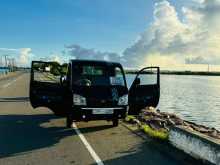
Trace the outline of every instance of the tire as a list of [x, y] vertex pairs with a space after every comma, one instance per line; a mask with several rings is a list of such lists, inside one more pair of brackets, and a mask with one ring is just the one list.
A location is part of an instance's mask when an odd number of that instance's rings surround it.
[[69, 114], [66, 119], [66, 126], [67, 128], [71, 128], [72, 126], [73, 120], [71, 116]]
[[120, 119], [116, 118], [112, 120], [113, 123], [113, 127], [117, 127], [119, 123], [119, 120]]

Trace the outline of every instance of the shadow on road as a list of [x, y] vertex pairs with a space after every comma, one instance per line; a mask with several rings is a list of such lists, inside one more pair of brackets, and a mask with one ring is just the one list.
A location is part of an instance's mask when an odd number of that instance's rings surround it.
[[[63, 138], [70, 136], [77, 135], [73, 129], [67, 129], [63, 124], [63, 126], [52, 124], [47, 124], [52, 120], [60, 118], [52, 114], [41, 114], [39, 115], [0, 115], [0, 158], [12, 156], [22, 154], [25, 152], [29, 152], [38, 149], [50, 147], [58, 143]], [[86, 133], [98, 131], [106, 129], [111, 128], [111, 125], [104, 125], [100, 126], [90, 127], [85, 127], [80, 129], [82, 133]]]
[[47, 114], [45, 115], [0, 115], [0, 130], [1, 134], [0, 139], [0, 158], [5, 157], [11, 156], [16, 154], [42, 148], [49, 147], [59, 142], [59, 140], [63, 138], [63, 137], [70, 136], [74, 134], [74, 131], [70, 129], [64, 129], [64, 127], [58, 127], [54, 126], [50, 127], [46, 127], [40, 126], [43, 124], [50, 121], [51, 120], [57, 118], [53, 115]]
[[99, 131], [109, 129], [113, 128], [112, 127], [112, 125], [97, 125], [99, 126], [86, 127], [80, 128], [81, 133], [85, 134], [88, 133]]
[[29, 97], [0, 97], [0, 102], [28, 102], [29, 101]]
[[[146, 141], [135, 146], [129, 150], [122, 152], [120, 152], [121, 156], [111, 159], [105, 160], [102, 162], [106, 165], [120, 165], [124, 164], [129, 165], [136, 165], [134, 164], [141, 165], [206, 165], [202, 162], [194, 159], [190, 157], [181, 151], [178, 150], [172, 147], [168, 144], [163, 144], [157, 145], [155, 142], [151, 141]], [[92, 164], [96, 165], [96, 163]]]
[[[191, 157], [187, 154], [177, 149], [167, 142], [163, 142], [151, 139], [152, 138], [144, 138], [144, 141], [135, 145], [131, 146], [129, 149], [125, 150], [123, 149], [120, 151], [115, 152], [115, 157], [111, 159], [106, 159], [102, 162], [106, 165], [120, 165], [124, 164], [129, 165], [136, 165], [134, 164], [141, 165], [206, 165], [201, 161], [197, 160]], [[96, 163], [92, 164], [96, 165]]]
[[[0, 158], [8, 157], [27, 153], [37, 149], [49, 148], [60, 142], [60, 140], [66, 137], [77, 135], [73, 129], [68, 129], [64, 126], [60, 126], [59, 122], [55, 122], [59, 124], [56, 125], [54, 121], [48, 124], [52, 120], [59, 120], [59, 118], [51, 114], [41, 114], [37, 115], [0, 115]], [[113, 159], [105, 160], [104, 163], [106, 165], [129, 164], [138, 164], [159, 165], [164, 164], [175, 165], [192, 164], [190, 165], [203, 164], [200, 162], [196, 162], [192, 160], [181, 152], [176, 150], [172, 148], [166, 143], [161, 144], [157, 144], [151, 140], [146, 140], [145, 142], [138, 145], [128, 150], [115, 153], [117, 155], [121, 155], [118, 157]], [[101, 125], [93, 127], [86, 127], [80, 128], [81, 132], [84, 133], [94, 132], [111, 128], [111, 125]], [[174, 158], [169, 155], [175, 155], [175, 158]], [[108, 150], [108, 148], [105, 149]]]

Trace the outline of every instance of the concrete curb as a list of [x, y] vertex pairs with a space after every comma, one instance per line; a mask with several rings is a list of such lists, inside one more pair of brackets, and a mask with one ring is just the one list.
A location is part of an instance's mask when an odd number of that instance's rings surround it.
[[204, 162], [208, 164], [213, 164], [220, 165], [220, 141], [214, 139], [200, 133], [192, 131], [190, 131], [183, 127], [174, 127], [170, 129], [169, 139], [170, 143], [176, 147], [177, 148], [184, 151], [186, 153], [197, 159], [201, 159]]
[[[174, 126], [176, 127], [171, 127], [169, 131], [169, 136], [168, 140], [171, 145], [177, 149], [182, 151], [186, 153], [188, 155], [197, 160], [202, 162], [202, 164], [213, 164], [220, 165], [220, 140], [217, 140], [213, 138], [198, 132], [189, 130], [181, 126]], [[140, 124], [139, 120], [137, 123], [137, 119], [132, 119], [132, 125], [135, 125], [136, 129], [140, 129]]]
[[204, 165], [205, 162], [200, 159], [196, 159], [187, 153], [173, 145], [168, 141], [160, 141], [150, 137], [147, 134], [140, 130], [140, 126], [136, 123], [137, 124], [132, 124], [125, 121], [126, 122], [121, 122], [122, 125], [136, 135], [143, 139], [147, 142], [152, 145], [158, 150], [162, 153], [171, 158], [181, 162], [181, 164], [188, 165]]

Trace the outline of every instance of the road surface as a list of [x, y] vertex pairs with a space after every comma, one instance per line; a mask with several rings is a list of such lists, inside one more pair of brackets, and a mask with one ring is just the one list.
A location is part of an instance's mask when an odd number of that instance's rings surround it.
[[58, 75], [57, 77], [52, 74], [51, 74], [47, 72], [39, 72], [35, 71], [34, 76], [34, 80], [40, 82], [45, 82], [58, 83], [60, 79], [59, 80]]
[[[180, 165], [184, 163], [186, 164], [185, 158], [179, 158], [171, 157], [166, 151], [164, 152], [160, 150], [149, 141], [133, 133], [122, 124], [118, 127], [112, 128], [110, 123], [106, 121], [96, 121], [87, 123], [85, 122], [76, 123], [76, 127], [69, 129], [65, 128], [65, 119], [56, 117], [46, 108], [33, 109], [29, 102], [29, 73], [24, 74], [7, 80], [0, 81], [0, 165], [40, 165], [44, 164], [59, 165], [85, 165], [89, 164], [110, 165], [117, 165], [121, 164], [132, 165], [136, 164], [141, 165], [161, 165]], [[175, 151], [168, 151], [174, 155], [175, 155]]]

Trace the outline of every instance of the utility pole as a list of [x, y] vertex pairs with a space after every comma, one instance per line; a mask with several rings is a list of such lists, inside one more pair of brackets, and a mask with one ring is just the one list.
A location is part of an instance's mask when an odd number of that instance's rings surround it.
[[12, 58], [12, 71], [15, 71], [15, 58]]
[[10, 55], [4, 55], [5, 59], [5, 67], [7, 67], [7, 63], [8, 57]]
[[14, 57], [13, 62], [15, 68], [16, 66], [16, 59]]
[[1, 59], [0, 63], [0, 67], [4, 66], [3, 65], [3, 56], [1, 54], [0, 58], [1, 56], [0, 61]]

